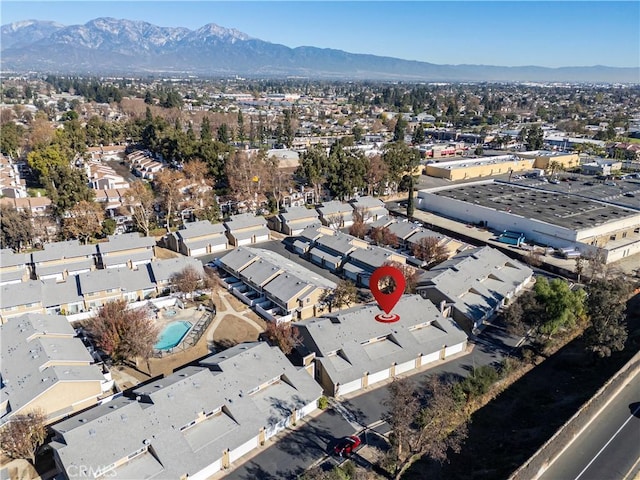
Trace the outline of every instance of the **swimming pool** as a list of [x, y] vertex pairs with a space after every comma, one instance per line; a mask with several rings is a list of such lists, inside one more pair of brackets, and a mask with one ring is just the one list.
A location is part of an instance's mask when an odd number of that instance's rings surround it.
[[177, 321], [169, 324], [163, 329], [158, 340], [154, 346], [155, 350], [168, 350], [178, 345], [193, 325], [187, 321]]

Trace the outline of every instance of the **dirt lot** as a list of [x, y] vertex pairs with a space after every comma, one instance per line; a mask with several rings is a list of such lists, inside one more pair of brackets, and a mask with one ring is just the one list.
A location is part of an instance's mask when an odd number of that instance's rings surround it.
[[213, 335], [213, 339], [216, 349], [227, 348], [242, 342], [249, 341], [254, 341], [258, 339], [258, 335], [266, 328], [265, 322], [260, 319], [261, 330], [259, 331], [252, 325], [241, 319], [233, 315], [225, 315], [218, 326], [215, 330]]

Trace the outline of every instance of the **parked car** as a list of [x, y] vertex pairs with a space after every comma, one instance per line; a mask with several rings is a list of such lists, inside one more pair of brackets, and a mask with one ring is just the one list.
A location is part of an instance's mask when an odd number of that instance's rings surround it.
[[361, 439], [356, 434], [351, 436], [345, 437], [338, 442], [334, 447], [334, 452], [335, 454], [343, 457], [347, 457], [355, 451], [361, 444]]

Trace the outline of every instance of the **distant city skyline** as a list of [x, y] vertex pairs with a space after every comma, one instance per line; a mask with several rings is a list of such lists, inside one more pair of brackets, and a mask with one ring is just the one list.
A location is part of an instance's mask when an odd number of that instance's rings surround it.
[[100, 17], [110, 17], [148, 22], [162, 27], [184, 27], [195, 30], [209, 23], [238, 30], [254, 38], [291, 47], [310, 46], [441, 64], [462, 64], [512, 66], [532, 65], [550, 67], [602, 65], [616, 67], [640, 67], [640, 2], [634, 1], [464, 1], [435, 2], [425, 1], [266, 1], [108, 1], [3, 1], [0, 5], [1, 25], [26, 20], [54, 21], [67, 26], [81, 24]]

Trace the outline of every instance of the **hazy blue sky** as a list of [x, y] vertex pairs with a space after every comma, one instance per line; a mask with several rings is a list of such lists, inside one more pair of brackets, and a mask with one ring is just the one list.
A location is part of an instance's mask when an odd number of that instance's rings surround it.
[[640, 67], [640, 3], [636, 0], [618, 2], [608, 1], [541, 1], [450, 1], [446, 2], [416, 1], [226, 1], [56, 1], [1, 1], [0, 6], [1, 24], [30, 19], [57, 21], [65, 25], [83, 24], [92, 19], [105, 16], [146, 21], [159, 26], [186, 27], [193, 30], [210, 23], [239, 30], [255, 38], [292, 47], [311, 46], [445, 64], [482, 64], [508, 66], [537, 65], [550, 67], [602, 65]]

